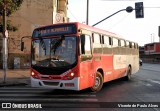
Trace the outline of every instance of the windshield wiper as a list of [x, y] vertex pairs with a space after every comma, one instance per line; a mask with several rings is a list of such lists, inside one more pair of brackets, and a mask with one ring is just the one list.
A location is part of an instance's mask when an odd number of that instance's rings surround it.
[[45, 52], [45, 56], [46, 54], [46, 45], [42, 37], [38, 37], [40, 38], [40, 43], [42, 47], [42, 48]]
[[56, 49], [61, 45], [62, 41], [66, 38], [62, 35], [60, 38], [60, 39], [53, 40], [51, 43], [52, 44], [51, 51], [53, 51], [55, 55]]

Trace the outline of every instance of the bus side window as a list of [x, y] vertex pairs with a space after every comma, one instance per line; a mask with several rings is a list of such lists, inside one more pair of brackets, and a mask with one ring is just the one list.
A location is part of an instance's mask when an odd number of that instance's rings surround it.
[[121, 54], [124, 55], [126, 54], [126, 50], [125, 45], [126, 47], [125, 42], [125, 40], [121, 39], [123, 40], [120, 40], [121, 46], [120, 51], [121, 49]]
[[107, 36], [103, 36], [104, 43], [103, 46], [103, 53], [106, 54], [112, 54], [112, 52], [110, 40], [111, 38]]
[[102, 48], [101, 39], [101, 35], [97, 33], [93, 33], [94, 42], [93, 43], [93, 53], [96, 54], [102, 54]]
[[137, 43], [136, 45], [137, 49], [139, 49], [139, 45]]
[[134, 44], [135, 43], [131, 42], [131, 48], [135, 49], [134, 48]]
[[94, 33], [92, 33], [92, 41], [94, 44]]
[[113, 38], [109, 37], [109, 45], [112, 45], [112, 39]]
[[100, 44], [100, 40], [101, 42], [100, 37], [102, 37], [98, 34], [94, 33], [93, 37], [94, 35], [94, 43], [99, 44]]
[[129, 48], [132, 48], [132, 44], [133, 43], [129, 42]]
[[119, 42], [121, 43], [121, 47], [125, 47], [125, 42], [126, 41], [122, 40]]
[[109, 41], [109, 37], [108, 36], [104, 36], [104, 44], [108, 45], [106, 46], [110, 45]]
[[118, 42], [118, 46], [121, 47], [121, 43], [119, 39]]
[[119, 53], [118, 44], [118, 39], [116, 38], [112, 38], [113, 42], [112, 49], [114, 54], [118, 54]]
[[129, 47], [129, 43], [130, 42], [126, 41], [126, 47], [130, 48]]
[[81, 54], [85, 54], [85, 35], [84, 34], [80, 36], [81, 44]]

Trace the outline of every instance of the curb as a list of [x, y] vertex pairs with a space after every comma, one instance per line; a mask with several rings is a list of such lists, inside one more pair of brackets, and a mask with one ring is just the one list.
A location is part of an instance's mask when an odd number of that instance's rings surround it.
[[0, 82], [0, 87], [5, 87], [18, 86], [25, 86], [29, 84], [26, 83], [11, 83], [5, 84], [7, 83], [3, 83], [1, 84]]
[[29, 80], [31, 79], [27, 78], [9, 78], [11, 79], [7, 79], [5, 83], [4, 82], [0, 82], [0, 87], [6, 87], [19, 86], [26, 86], [30, 84], [30, 81]]

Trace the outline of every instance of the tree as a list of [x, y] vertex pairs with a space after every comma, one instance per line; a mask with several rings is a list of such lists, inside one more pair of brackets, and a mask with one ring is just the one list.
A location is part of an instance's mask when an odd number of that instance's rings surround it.
[[[8, 17], [14, 12], [18, 10], [21, 5], [23, 1], [23, 0], [0, 0], [0, 32], [2, 32], [3, 31], [2, 26], [3, 28], [2, 24], [3, 26], [2, 21], [2, 16], [4, 5], [5, 4], [6, 4], [6, 12]], [[11, 21], [7, 21], [7, 30], [14, 31], [18, 30], [17, 27], [13, 26], [11, 23]], [[6, 3], [3, 2], [5, 1]]]

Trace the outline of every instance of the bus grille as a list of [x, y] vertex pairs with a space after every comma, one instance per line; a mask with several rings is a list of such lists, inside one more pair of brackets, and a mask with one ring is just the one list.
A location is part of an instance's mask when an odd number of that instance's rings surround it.
[[57, 86], [59, 83], [60, 82], [53, 82], [43, 81], [44, 84], [47, 85]]

